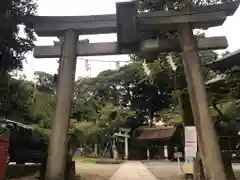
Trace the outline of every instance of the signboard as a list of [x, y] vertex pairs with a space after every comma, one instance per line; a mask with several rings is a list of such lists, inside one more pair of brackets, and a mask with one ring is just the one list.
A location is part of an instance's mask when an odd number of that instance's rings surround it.
[[185, 129], [185, 158], [192, 157], [192, 158], [196, 157], [197, 147], [197, 135], [195, 126], [186, 126]]
[[196, 157], [197, 147], [197, 135], [195, 126], [186, 126], [184, 130], [185, 134], [185, 163], [183, 167], [184, 173], [189, 174], [193, 174], [193, 170], [194, 158]]
[[182, 158], [183, 156], [182, 152], [176, 152], [175, 154], [174, 152], [174, 157], [177, 158]]

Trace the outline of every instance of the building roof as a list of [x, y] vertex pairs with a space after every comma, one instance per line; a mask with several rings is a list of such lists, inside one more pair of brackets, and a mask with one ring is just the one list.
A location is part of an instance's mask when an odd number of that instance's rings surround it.
[[176, 130], [176, 128], [171, 126], [170, 127], [166, 127], [162, 126], [163, 127], [148, 128], [140, 129], [141, 131], [140, 135], [136, 138], [139, 140], [169, 140], [174, 134]]
[[235, 51], [226, 55], [221, 58], [217, 59], [217, 60], [207, 64], [206, 67], [208, 67], [214, 70], [216, 70], [222, 73], [224, 73], [210, 80], [205, 83], [207, 85], [213, 85], [215, 84], [220, 85], [225, 80], [226, 74], [224, 74], [225, 71], [230, 69], [236, 66], [240, 66], [240, 49], [239, 49]]
[[240, 64], [240, 49], [239, 49], [235, 51], [226, 55], [221, 58], [217, 59], [217, 60], [210, 63], [206, 65], [208, 67], [212, 69], [217, 70], [221, 72], [223, 72], [228, 69], [230, 69], [235, 66], [239, 66]]
[[20, 127], [27, 129], [33, 129], [31, 127], [22, 123], [11, 120], [4, 118], [0, 117], [0, 124], [5, 123], [9, 124], [13, 124]]

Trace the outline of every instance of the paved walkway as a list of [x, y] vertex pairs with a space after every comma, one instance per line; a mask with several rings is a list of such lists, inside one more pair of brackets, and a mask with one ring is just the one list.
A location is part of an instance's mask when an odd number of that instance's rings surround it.
[[111, 180], [157, 180], [157, 178], [150, 172], [148, 170], [145, 166], [145, 165], [138, 161], [131, 161], [123, 163], [115, 173], [110, 179]]

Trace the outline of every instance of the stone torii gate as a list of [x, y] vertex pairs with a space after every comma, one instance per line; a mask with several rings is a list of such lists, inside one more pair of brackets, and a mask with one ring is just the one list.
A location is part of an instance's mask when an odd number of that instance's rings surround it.
[[[201, 50], [214, 49], [222, 49], [228, 46], [227, 41], [225, 37], [211, 37], [213, 38], [194, 37], [192, 29], [197, 28], [206, 28], [220, 25], [225, 21], [226, 17], [232, 15], [236, 10], [238, 6], [236, 3], [229, 3], [203, 7], [193, 8], [181, 11], [162, 11], [137, 13], [136, 2], [127, 2], [123, 3], [117, 3], [117, 14], [107, 15], [82, 16], [72, 17], [32, 17], [26, 18], [26, 21], [33, 23], [36, 33], [40, 36], [53, 36], [64, 37], [63, 44], [54, 46], [39, 46], [35, 47], [34, 56], [37, 58], [49, 58], [60, 57], [60, 63], [57, 93], [56, 111], [50, 141], [47, 169], [46, 180], [64, 180], [64, 168], [66, 164], [66, 159], [67, 135], [69, 124], [69, 119], [76, 65], [76, 56], [108, 55], [156, 52], [183, 52], [184, 67], [187, 81], [194, 118], [199, 140], [201, 141], [202, 148], [207, 157], [204, 161], [208, 162], [209, 169], [213, 179], [226, 180], [222, 162], [220, 158], [220, 150], [216, 140], [216, 136], [208, 109], [206, 94], [197, 49]], [[118, 42], [104, 43], [78, 43], [78, 36], [86, 34], [102, 34], [105, 33], [117, 33], [118, 37]], [[167, 32], [171, 30], [179, 30], [180, 39], [154, 39], [140, 40], [140, 32], [155, 31]]]
[[[129, 151], [128, 148], [128, 140], [130, 137], [129, 132], [132, 130], [125, 128], [120, 128], [120, 131], [116, 133], [114, 133], [114, 137], [123, 137], [124, 139], [124, 159], [127, 160], [128, 160]], [[114, 145], [116, 149], [116, 147], [114, 142]], [[116, 157], [113, 158], [116, 159]], [[117, 150], [115, 149], [115, 151]]]

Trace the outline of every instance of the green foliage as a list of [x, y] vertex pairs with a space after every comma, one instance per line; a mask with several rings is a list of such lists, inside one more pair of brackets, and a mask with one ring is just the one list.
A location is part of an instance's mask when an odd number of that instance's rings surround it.
[[214, 69], [213, 73], [217, 74], [218, 76], [214, 82], [210, 84], [209, 85], [208, 91], [209, 91], [213, 99], [213, 101], [217, 102], [226, 101], [233, 101], [240, 98], [240, 93], [239, 95], [240, 89], [240, 70], [238, 66], [233, 66], [231, 69], [227, 68], [224, 72], [224, 68], [220, 68], [222, 69], [219, 71], [215, 69]]
[[[0, 13], [1, 18], [0, 23], [0, 88], [0, 115], [20, 121], [25, 121], [30, 122], [34, 119], [34, 115], [32, 110], [32, 106], [34, 102], [33, 97], [32, 84], [22, 79], [17, 80], [10, 76], [9, 72], [15, 69], [22, 69], [22, 62], [25, 58], [25, 54], [32, 49], [34, 45], [33, 41], [35, 40], [33, 29], [30, 25], [23, 25], [20, 17], [25, 15], [30, 16], [35, 15], [36, 11], [36, 2], [33, 0], [25, 0], [27, 1], [19, 0], [1, 0]], [[19, 36], [20, 28], [20, 24], [25, 34], [24, 38]]]
[[9, 76], [7, 78], [3, 79], [0, 83], [0, 88], [1, 86], [0, 93], [0, 115], [12, 119], [17, 119], [18, 121], [22, 121], [31, 122], [33, 119], [34, 115], [32, 111], [32, 107], [34, 103], [33, 96], [33, 88], [31, 83], [25, 81], [20, 79], [21, 80], [14, 79]]
[[215, 123], [215, 127], [217, 131], [219, 138], [220, 136], [219, 141], [220, 145], [223, 150], [230, 150], [236, 153], [236, 150], [239, 151], [239, 133], [238, 135], [239, 129], [239, 121], [240, 117], [238, 113], [240, 109], [239, 102], [239, 100], [235, 100], [237, 101], [223, 103], [219, 104], [213, 104]]
[[[177, 68], [175, 72], [171, 70], [167, 71], [163, 71], [166, 73], [164, 77], [169, 77], [164, 79], [166, 83], [171, 84], [172, 88], [168, 91], [172, 98], [169, 102], [172, 108], [169, 108], [158, 111], [157, 114], [161, 116], [165, 120], [169, 122], [173, 119], [175, 119], [177, 124], [182, 121], [179, 115], [180, 113], [176, 111], [179, 107], [179, 103], [178, 99], [182, 93], [188, 93], [187, 88], [181, 54], [179, 53], [161, 53], [155, 52], [157, 53], [146, 54], [139, 56], [133, 56], [133, 61], [137, 62], [145, 60], [148, 62], [154, 62], [159, 61], [164, 64], [165, 69], [170, 66], [165, 63], [168, 59], [167, 55], [171, 55], [173, 62]], [[170, 10], [177, 10], [185, 8], [189, 8], [197, 6], [202, 6], [226, 2], [224, 1], [212, 1], [214, 0], [206, 1], [198, 0], [194, 1], [172, 0], [140, 0], [138, 6], [140, 11], [147, 11]], [[217, 54], [212, 51], [200, 51], [199, 56], [203, 69], [204, 80], [208, 80], [217, 76], [217, 73], [211, 70], [204, 67], [207, 63], [215, 60], [217, 58]], [[143, 39], [152, 38], [166, 39], [166, 38], [170, 39], [179, 37], [178, 31], [174, 31], [170, 32], [154, 32], [142, 33]], [[162, 83], [163, 76], [161, 73], [158, 79], [157, 77], [155, 82]], [[170, 87], [162, 84], [158, 87]]]
[[45, 72], [39, 71], [35, 71], [34, 74], [36, 78], [34, 79], [36, 79], [36, 83], [38, 87], [39, 92], [40, 91], [49, 92], [54, 92], [56, 88], [54, 83], [54, 79], [53, 75]]
[[187, 1], [183, 0], [140, 0], [139, 6], [141, 11], [149, 11], [166, 10], [174, 10], [172, 9], [178, 10], [184, 8], [190, 7], [203, 6], [226, 2], [226, 0], [217, 0], [219, 1], [211, 0], [206, 1], [200, 0], [191, 0]]
[[226, 71], [225, 73], [226, 75], [224, 83], [225, 84], [227, 85], [225, 86], [229, 91], [231, 96], [235, 98], [239, 98], [240, 96], [240, 68], [237, 66], [236, 66], [231, 69]]
[[53, 75], [44, 72], [40, 72], [38, 71], [34, 73], [36, 81], [35, 85], [34, 94], [34, 101], [33, 110], [35, 114], [35, 118], [37, 122], [39, 122], [40, 127], [45, 128], [51, 128], [55, 107], [56, 96], [55, 91], [55, 85], [53, 82]]
[[1, 76], [7, 72], [13, 69], [18, 68], [22, 68], [22, 61], [25, 57], [24, 56], [26, 52], [32, 50], [33, 46], [34, 46], [33, 42], [35, 39], [33, 30], [31, 26], [26, 24], [23, 28], [26, 37], [20, 37], [19, 34], [20, 29], [19, 25], [22, 24], [20, 17], [25, 15], [30, 16], [35, 15], [37, 6], [35, 0], [25, 0], [27, 1], [19, 0], [1, 0], [0, 14], [1, 18], [0, 23], [1, 23], [0, 28], [0, 70]]
[[220, 121], [224, 121], [228, 122], [233, 121], [240, 119], [240, 116], [238, 112], [239, 112], [240, 108], [240, 101], [237, 99], [235, 99], [235, 100], [227, 102], [223, 102], [219, 104], [213, 104], [213, 106], [212, 106], [214, 110], [214, 116]]
[[37, 91], [35, 93], [33, 109], [35, 114], [35, 117], [38, 122], [40, 122], [40, 126], [43, 127], [49, 128], [51, 127], [51, 123], [53, 118], [55, 106], [55, 95], [49, 93]]
[[[164, 62], [160, 63], [156, 61], [148, 65], [151, 72], [151, 76], [146, 76], [141, 63], [132, 63], [120, 68], [119, 70], [108, 70], [101, 73], [96, 78], [82, 79], [77, 82], [75, 100], [73, 111], [74, 118], [79, 119], [79, 117], [85, 117], [81, 120], [89, 119], [93, 117], [94, 121], [98, 120], [102, 124], [109, 125], [111, 120], [112, 124], [124, 124], [122, 120], [116, 121], [117, 117], [125, 120], [132, 116], [136, 116], [136, 111], [140, 112], [144, 115], [153, 117], [155, 112], [163, 108], [166, 108], [170, 104], [171, 98], [170, 94], [173, 88], [172, 80], [169, 77], [169, 68], [168, 63]], [[84, 116], [84, 114], [80, 109], [84, 110], [88, 107], [95, 111], [85, 111], [88, 116]], [[84, 104], [89, 106], [83, 107]]]
[[74, 127], [81, 132], [81, 142], [89, 144], [99, 144], [103, 149], [115, 131], [116, 132], [121, 127], [131, 128], [134, 129], [144, 123], [148, 123], [146, 116], [151, 116], [153, 119], [154, 112], [160, 110], [164, 107], [167, 108], [170, 103], [171, 99], [170, 93], [173, 87], [172, 81], [169, 77], [169, 67], [167, 62], [158, 63], [157, 61], [149, 65], [149, 68], [152, 72], [150, 76], [146, 76], [141, 63], [134, 62], [122, 67], [118, 70], [108, 70], [100, 73], [97, 77], [91, 78], [81, 78], [76, 82], [72, 112], [72, 118], [76, 120]]

